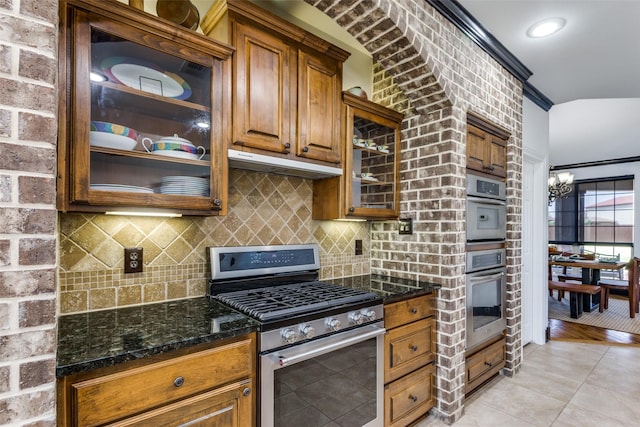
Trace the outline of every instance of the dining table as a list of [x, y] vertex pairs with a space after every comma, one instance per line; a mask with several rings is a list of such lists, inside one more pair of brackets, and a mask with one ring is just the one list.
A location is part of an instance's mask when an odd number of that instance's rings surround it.
[[[598, 285], [601, 274], [601, 270], [619, 270], [627, 265], [627, 262], [619, 261], [612, 262], [597, 260], [589, 260], [577, 258], [565, 258], [557, 259], [557, 257], [551, 257], [548, 262], [549, 264], [549, 277], [551, 277], [551, 270], [552, 266], [559, 266], [577, 268], [581, 268], [582, 280], [582, 284]], [[600, 303], [600, 294], [593, 295], [583, 294], [583, 311], [589, 312]]]

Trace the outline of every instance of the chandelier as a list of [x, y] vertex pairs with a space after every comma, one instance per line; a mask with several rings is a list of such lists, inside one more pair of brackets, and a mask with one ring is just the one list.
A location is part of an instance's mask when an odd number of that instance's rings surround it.
[[548, 202], [550, 206], [552, 202], [558, 199], [562, 199], [567, 198], [569, 194], [573, 189], [572, 185], [574, 177], [574, 175], [568, 172], [564, 172], [560, 173], [550, 172], [548, 180]]

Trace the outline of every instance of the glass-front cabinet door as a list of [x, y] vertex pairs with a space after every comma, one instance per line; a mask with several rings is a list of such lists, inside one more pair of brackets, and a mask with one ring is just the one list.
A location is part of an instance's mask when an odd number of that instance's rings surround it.
[[[64, 202], [68, 211], [103, 211], [114, 210], [169, 211], [190, 214], [217, 214], [224, 210], [227, 167], [223, 149], [227, 139], [226, 125], [229, 79], [228, 57], [231, 50], [196, 34], [158, 21], [139, 12], [121, 20], [116, 17], [70, 8], [67, 15], [69, 32], [67, 104], [66, 145], [68, 196]], [[162, 36], [183, 31], [187, 37], [183, 39]], [[139, 15], [140, 23], [132, 20]]]
[[397, 112], [345, 92], [343, 97], [346, 108], [347, 126], [345, 181], [346, 210], [345, 216], [386, 219], [397, 218], [399, 214], [399, 177], [400, 131], [403, 115]]

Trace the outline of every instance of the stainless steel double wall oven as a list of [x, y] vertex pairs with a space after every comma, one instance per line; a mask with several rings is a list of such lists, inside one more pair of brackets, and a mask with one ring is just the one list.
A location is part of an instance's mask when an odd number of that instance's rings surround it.
[[210, 248], [212, 275], [209, 292], [211, 296], [260, 321], [258, 349], [260, 393], [259, 397], [260, 427], [279, 427], [312, 425], [323, 426], [383, 426], [383, 336], [384, 332], [382, 299], [377, 294], [318, 281], [319, 259], [318, 246], [314, 244], [299, 245], [233, 247]]
[[506, 326], [505, 310], [506, 306], [506, 252], [504, 246], [506, 238], [506, 187], [504, 182], [480, 176], [467, 174], [467, 224], [466, 287], [466, 310], [467, 314], [466, 341], [467, 351], [502, 333]]

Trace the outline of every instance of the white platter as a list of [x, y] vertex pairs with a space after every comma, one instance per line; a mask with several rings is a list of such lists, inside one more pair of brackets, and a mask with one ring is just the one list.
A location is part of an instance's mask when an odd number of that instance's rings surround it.
[[123, 84], [127, 86], [147, 92], [167, 97], [175, 98], [180, 96], [185, 92], [180, 83], [162, 72], [140, 65], [123, 63], [117, 64], [111, 67], [112, 74]]
[[138, 58], [116, 56], [107, 58], [102, 62], [101, 66], [103, 70], [111, 79], [123, 85], [149, 93], [181, 100], [188, 99], [192, 93], [191, 87], [179, 75], [163, 70], [155, 64]]
[[109, 184], [90, 184], [90, 190], [109, 191], [129, 192], [146, 193], [154, 193], [153, 189], [145, 187], [133, 186], [129, 185]]
[[125, 136], [106, 132], [90, 131], [90, 145], [100, 147], [124, 150], [130, 151], [134, 149], [137, 143], [137, 141]]

